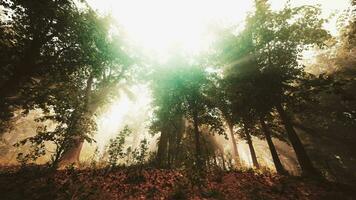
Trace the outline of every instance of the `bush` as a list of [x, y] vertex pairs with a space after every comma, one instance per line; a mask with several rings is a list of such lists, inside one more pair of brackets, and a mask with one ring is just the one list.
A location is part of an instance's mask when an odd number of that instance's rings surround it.
[[110, 166], [115, 167], [119, 158], [123, 158], [125, 155], [124, 151], [123, 153], [123, 149], [125, 142], [125, 138], [133, 132], [127, 127], [129, 126], [125, 126], [123, 130], [119, 131], [121, 132], [115, 137], [116, 138], [110, 139], [108, 148], [107, 153], [108, 151], [108, 161], [110, 165]]

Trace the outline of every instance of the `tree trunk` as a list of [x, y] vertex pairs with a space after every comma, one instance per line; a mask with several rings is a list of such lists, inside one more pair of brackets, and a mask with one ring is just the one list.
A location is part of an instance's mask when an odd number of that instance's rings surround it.
[[245, 133], [247, 141], [249, 147], [252, 160], [253, 164], [254, 167], [258, 169], [260, 168], [259, 163], [258, 163], [254, 147], [253, 145], [251, 136], [246, 128], [245, 129]]
[[[82, 147], [83, 147], [84, 139], [81, 134], [73, 134], [78, 135], [73, 137], [73, 145], [65, 151], [60, 159], [59, 164], [59, 168], [67, 166], [65, 165], [73, 164], [77, 165], [79, 164], [79, 160]], [[93, 84], [93, 78], [95, 78], [91, 75], [88, 79], [87, 81], [87, 85], [85, 90], [84, 109], [83, 113], [80, 113], [78, 117], [77, 123], [81, 123], [81, 118], [85, 115], [92, 115], [93, 112], [90, 112], [89, 109], [90, 100], [92, 84]], [[72, 131], [81, 131], [76, 128], [77, 124], [73, 122], [73, 126]], [[97, 106], [95, 109], [96, 110]]]
[[168, 141], [168, 146], [167, 150], [168, 148], [167, 155], [167, 167], [170, 168], [171, 168], [173, 153], [173, 141], [172, 143], [174, 135], [172, 129], [169, 130]]
[[200, 142], [199, 129], [198, 114], [196, 109], [194, 107], [193, 114], [194, 131], [195, 140], [196, 156], [196, 160], [197, 168], [200, 169], [202, 165], [201, 160]]
[[235, 161], [236, 166], [237, 168], [241, 168], [242, 165], [241, 164], [238, 150], [237, 145], [237, 143], [235, 139], [233, 129], [233, 125], [230, 123], [228, 123], [230, 134], [231, 139], [233, 148], [233, 157]]
[[226, 170], [225, 160], [224, 155], [224, 153], [225, 152], [221, 151], [221, 155], [222, 163], [223, 170]]
[[276, 104], [276, 108], [281, 118], [287, 132], [288, 136], [289, 139], [295, 152], [302, 171], [302, 175], [308, 176], [312, 176], [316, 177], [320, 176], [319, 172], [315, 169], [304, 148], [298, 136], [295, 131], [289, 118], [285, 112], [281, 104]]
[[175, 144], [175, 149], [176, 147], [175, 151], [176, 151], [174, 154], [174, 159], [175, 163], [173, 164], [178, 164], [177, 162], [180, 157], [181, 151], [181, 142], [184, 131], [185, 132], [184, 128], [185, 130], [185, 122], [183, 117], [180, 117], [179, 124], [179, 131], [177, 132]]
[[196, 110], [197, 109], [194, 109], [193, 114], [194, 131], [195, 145], [195, 156], [197, 167], [200, 168], [202, 163], [201, 164], [201, 160], [200, 155], [201, 157], [200, 148], [200, 143], [199, 130], [198, 113]]
[[284, 168], [280, 160], [274, 144], [273, 143], [270, 132], [263, 118], [264, 117], [260, 117], [260, 121], [262, 128], [264, 134], [268, 144], [272, 157], [276, 170], [278, 174], [286, 175], [288, 174], [286, 170]]
[[80, 137], [76, 138], [75, 137], [72, 147], [65, 151], [60, 159], [59, 163], [59, 167], [62, 168], [71, 164], [78, 165], [80, 156], [80, 154], [84, 141], [84, 139]]
[[218, 166], [217, 163], [216, 151], [214, 151], [213, 157], [213, 161], [215, 166]]
[[162, 131], [161, 130], [161, 134], [160, 139], [158, 143], [158, 148], [156, 157], [156, 161], [159, 167], [165, 166], [165, 162], [167, 155], [167, 150], [168, 136], [166, 130]]

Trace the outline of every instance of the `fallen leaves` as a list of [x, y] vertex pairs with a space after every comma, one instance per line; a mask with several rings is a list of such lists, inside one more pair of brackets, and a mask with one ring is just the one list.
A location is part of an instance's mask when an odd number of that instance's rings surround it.
[[241, 200], [256, 199], [276, 199], [280, 200], [297, 199], [353, 199], [353, 192], [335, 184], [315, 182], [301, 179], [302, 178], [280, 176], [268, 173], [240, 172], [212, 172], [207, 175], [207, 179], [203, 187], [194, 187], [189, 183], [189, 179], [179, 170], [152, 169], [128, 168], [112, 169], [113, 170], [103, 169], [67, 170], [56, 171], [49, 173], [44, 171], [26, 170], [28, 171], [8, 170], [0, 174], [0, 190], [3, 199], [102, 199], [106, 200], [115, 199], [151, 199], [155, 200], [172, 199], [221, 199], [232, 200], [237, 199]]

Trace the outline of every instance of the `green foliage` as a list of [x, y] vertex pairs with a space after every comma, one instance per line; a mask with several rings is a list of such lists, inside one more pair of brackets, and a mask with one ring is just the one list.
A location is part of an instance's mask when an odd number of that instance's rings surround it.
[[125, 138], [131, 134], [132, 132], [127, 125], [126, 125], [123, 130], [121, 130], [117, 136], [115, 137], [116, 138], [110, 139], [108, 149], [107, 151], [109, 156], [108, 157], [108, 161], [111, 167], [112, 165], [112, 167], [116, 166], [119, 159], [124, 157], [125, 155], [125, 154], [123, 150], [125, 142]]
[[142, 165], [145, 161], [147, 157], [148, 153], [148, 143], [147, 139], [144, 139], [140, 141], [140, 145], [138, 149], [134, 149], [133, 153], [133, 157], [137, 164]]
[[[217, 42], [217, 52], [216, 59], [224, 68], [224, 73], [219, 87], [225, 91], [225, 102], [231, 103], [231, 107], [219, 106], [227, 119], [232, 118], [231, 124], [239, 124], [245, 132], [240, 133], [243, 138], [249, 139], [250, 132], [260, 135], [264, 133], [266, 137], [271, 133], [265, 128], [263, 132], [254, 130], [259, 129], [258, 122], [263, 122], [267, 116], [270, 121], [276, 108], [288, 133], [288, 137], [296, 153], [303, 172], [308, 171], [315, 174], [314, 169], [300, 141], [293, 128], [289, 115], [285, 113], [283, 106], [292, 107], [308, 100], [308, 94], [300, 95], [303, 83], [308, 77], [301, 62], [303, 51], [315, 47], [325, 47], [326, 42], [330, 37], [329, 33], [323, 29], [324, 19], [320, 18], [321, 8], [310, 6], [292, 7], [288, 5], [280, 11], [272, 11], [267, 0], [255, 1], [256, 10], [247, 17], [245, 27], [240, 33], [225, 32], [221, 40]], [[276, 167], [279, 161], [278, 154], [274, 153], [274, 159]], [[269, 143], [271, 152], [275, 152], [273, 144]]]
[[126, 138], [132, 134], [132, 132], [127, 125], [119, 132], [119, 133], [116, 137], [109, 140], [109, 144], [108, 144], [106, 152], [108, 155], [108, 162], [111, 167], [114, 167], [118, 165], [118, 161], [120, 160], [124, 161], [126, 165], [135, 165], [142, 166], [146, 163], [148, 156], [148, 143], [147, 139], [145, 139], [141, 140], [138, 147], [134, 148], [131, 147], [133, 146], [128, 146], [125, 150], [125, 142]]
[[[303, 78], [303, 66], [299, 63], [302, 51], [308, 49], [313, 45], [324, 46], [326, 40], [330, 37], [326, 31], [321, 28], [325, 20], [319, 19], [320, 9], [316, 7], [305, 6], [294, 8], [287, 7], [282, 10], [277, 12], [271, 11], [266, 1], [257, 1], [256, 13], [249, 16], [244, 30], [237, 35], [231, 34], [223, 39], [221, 45], [221, 55], [219, 58], [223, 65], [227, 65], [227, 67], [222, 85], [227, 88], [230, 99], [235, 100], [234, 104], [244, 106], [234, 106], [239, 109], [244, 108], [248, 109], [251, 107], [260, 112], [265, 113], [269, 111], [277, 101], [284, 102], [293, 100], [293, 93], [299, 86], [298, 81]], [[244, 113], [253, 112], [251, 111], [241, 111]]]
[[218, 110], [210, 100], [207, 94], [209, 88], [212, 81], [204, 68], [196, 63], [192, 62], [181, 56], [177, 56], [172, 58], [152, 73], [152, 81], [154, 113], [153, 124], [151, 127], [151, 132], [161, 132], [161, 138], [158, 151], [158, 159], [164, 159], [161, 152], [160, 146], [169, 141], [169, 137], [176, 137], [176, 146], [180, 146], [180, 137], [178, 137], [180, 131], [179, 124], [183, 116], [189, 123], [189, 128], [194, 131], [188, 132], [196, 137], [192, 142], [195, 153], [195, 165], [201, 165], [203, 157], [199, 140], [201, 133], [199, 129], [203, 126], [207, 127], [210, 131], [206, 134], [225, 134], [222, 121]]
[[[49, 142], [55, 145], [55, 149], [51, 156], [51, 166], [56, 167], [60, 159], [65, 151], [75, 146], [78, 138], [82, 137], [89, 143], [93, 141], [90, 136], [96, 130], [96, 126], [92, 121], [88, 120], [87, 123], [89, 124], [81, 123], [80, 126], [75, 128], [85, 131], [85, 133], [90, 135], [80, 135], [80, 132], [71, 132], [76, 134], [68, 134], [68, 128], [66, 124], [57, 125], [53, 131], [48, 131], [46, 126], [38, 127], [37, 132], [38, 132], [35, 136], [29, 137], [15, 144], [14, 146], [17, 147], [24, 145], [29, 144], [29, 151], [27, 154], [19, 153], [17, 158], [20, 163], [26, 163], [30, 161], [34, 161], [47, 153], [46, 148], [46, 143]], [[42, 117], [38, 120], [44, 120]], [[71, 121], [68, 123], [72, 123]]]
[[43, 110], [43, 116], [37, 121], [52, 121], [57, 125], [54, 130], [48, 131], [45, 127], [38, 130], [38, 135], [24, 140], [21, 144], [32, 143], [33, 149], [31, 158], [23, 155], [21, 160], [35, 159], [44, 154], [43, 150], [46, 142], [54, 143], [56, 147], [52, 163], [57, 164], [63, 155], [71, 149], [76, 148], [84, 141], [92, 142], [92, 136], [96, 129], [94, 115], [106, 104], [118, 94], [114, 92], [120, 81], [127, 77], [127, 72], [133, 61], [125, 50], [121, 36], [115, 33], [110, 33], [110, 29], [117, 26], [109, 16], [100, 16], [88, 7], [86, 3], [68, 0], [62, 1], [36, 1], [8, 0], [1, 3], [5, 10], [6, 17], [1, 19], [1, 47], [0, 56], [7, 59], [1, 61], [0, 94], [0, 109], [4, 111], [0, 115], [0, 129], [4, 129], [14, 110], [21, 109], [25, 115], [35, 108]]

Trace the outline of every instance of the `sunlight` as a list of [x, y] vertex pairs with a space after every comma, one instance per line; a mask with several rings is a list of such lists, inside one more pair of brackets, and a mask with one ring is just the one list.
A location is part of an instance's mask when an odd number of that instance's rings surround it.
[[139, 135], [141, 137], [146, 137], [148, 133], [147, 129], [149, 120], [148, 120], [151, 114], [151, 109], [150, 105], [151, 101], [151, 95], [146, 85], [135, 85], [128, 89], [135, 96], [132, 96], [126, 92], [120, 91], [120, 97], [109, 106], [108, 109], [99, 116], [97, 121], [98, 125], [98, 132], [94, 137], [96, 144], [100, 151], [103, 151], [109, 139], [114, 137], [126, 124], [129, 128], [133, 130], [133, 136], [134, 138]]
[[172, 1], [162, 0], [143, 1], [137, 0], [91, 0], [90, 2], [93, 7], [103, 12], [111, 13], [119, 22], [124, 28], [131, 40], [136, 44], [148, 52], [164, 57], [173, 49], [179, 48], [186, 52], [195, 54], [207, 49], [214, 36], [207, 32], [209, 26], [222, 23], [229, 24], [235, 23], [243, 20], [248, 12], [252, 7], [252, 1], [245, 1], [242, 3], [235, 0], [219, 0], [210, 1], [198, 0], [194, 1], [182, 0], [176, 0]]
[[[209, 27], [217, 25], [221, 26], [242, 23], [247, 14], [253, 9], [253, 0], [246, 1], [226, 0], [160, 0], [152, 0], [148, 1], [138, 0], [88, 0], [89, 4], [100, 12], [106, 14], [110, 13], [122, 26], [133, 44], [142, 50], [147, 55], [153, 56], [159, 59], [164, 59], [173, 51], [178, 49], [187, 53], [194, 55], [208, 49], [210, 44], [215, 38], [211, 31], [209, 33]], [[340, 11], [348, 6], [348, 0], [342, 0], [336, 4], [328, 1], [323, 1], [319, 2], [323, 10], [323, 17], [327, 17], [336, 10]], [[301, 1], [291, 0], [291, 6], [310, 5], [317, 5], [316, 1], [311, 1], [305, 0]], [[271, 0], [270, 2], [272, 9], [277, 10], [282, 8], [287, 1]], [[336, 16], [325, 27], [336, 35]]]

